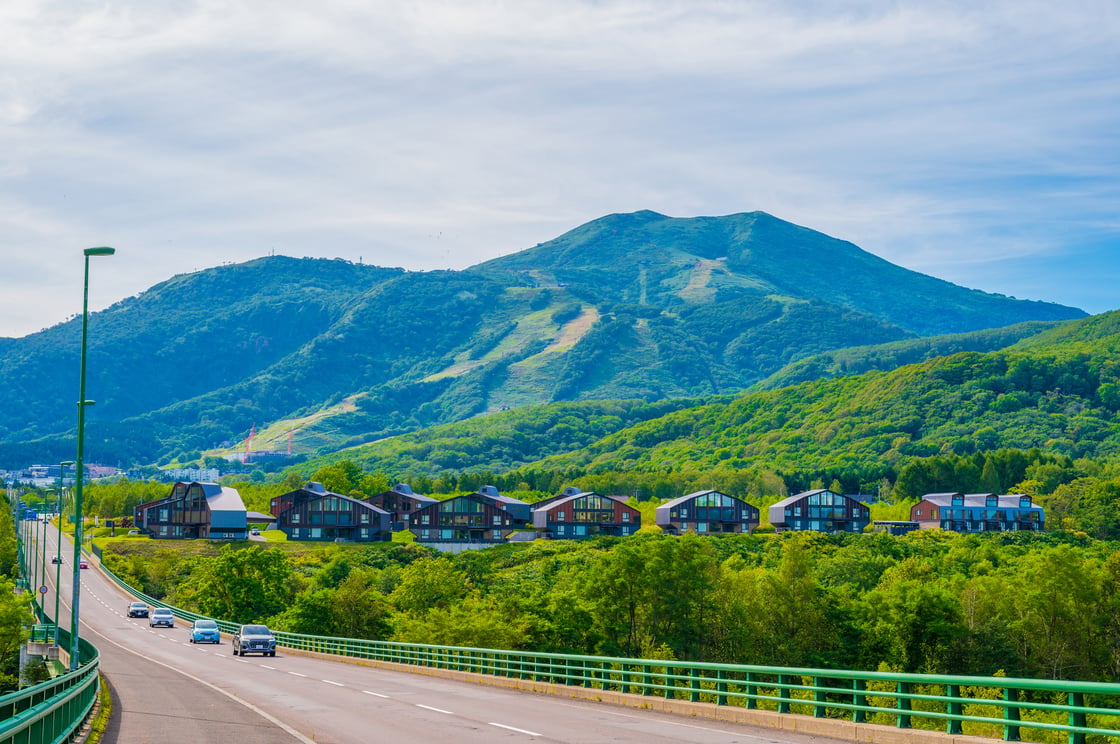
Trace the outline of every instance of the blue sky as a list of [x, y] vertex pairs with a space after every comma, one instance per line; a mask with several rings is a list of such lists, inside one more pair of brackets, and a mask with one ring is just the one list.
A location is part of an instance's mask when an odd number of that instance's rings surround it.
[[81, 309], [82, 247], [112, 244], [119, 253], [92, 266], [90, 306], [99, 309], [177, 274], [273, 253], [346, 259], [409, 269], [459, 268], [535, 245], [604, 214], [648, 209], [680, 217], [761, 210], [854, 243], [899, 265], [986, 291], [1075, 305], [1096, 313], [1116, 308], [1120, 268], [1120, 3], [1103, 1], [751, 2], [747, 0], [457, 0], [318, 0], [5, 0], [0, 13], [0, 244], [8, 278], [0, 298], [0, 336], [21, 336], [61, 321]]

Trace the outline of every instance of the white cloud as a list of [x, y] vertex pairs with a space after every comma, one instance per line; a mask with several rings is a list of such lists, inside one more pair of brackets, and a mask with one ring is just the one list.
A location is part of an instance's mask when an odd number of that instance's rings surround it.
[[[275, 252], [336, 257], [420, 269], [464, 266], [535, 244], [601, 214], [647, 208], [678, 216], [762, 210], [852, 241], [902, 265], [979, 287], [980, 267], [1032, 256], [1044, 260], [1082, 242], [1115, 239], [1120, 119], [1120, 11], [1113, 2], [901, 2], [740, 2], [709, 0], [399, 2], [262, 0], [173, 2], [8, 0], [0, 11], [0, 146], [0, 251], [20, 256], [38, 291], [0, 296], [0, 334], [19, 335], [65, 318], [80, 287], [80, 248], [107, 242], [120, 251], [95, 277], [106, 304], [181, 272]], [[1086, 265], [1085, 283], [1103, 274]]]

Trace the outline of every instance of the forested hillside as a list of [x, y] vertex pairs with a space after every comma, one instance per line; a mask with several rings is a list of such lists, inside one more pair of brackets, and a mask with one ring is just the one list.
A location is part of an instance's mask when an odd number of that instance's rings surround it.
[[[275, 257], [178, 276], [91, 317], [88, 394], [98, 404], [88, 410], [87, 458], [122, 465], [197, 459], [201, 453], [241, 446], [252, 429], [260, 432], [258, 449], [292, 446], [299, 455], [313, 455], [504, 409], [553, 402], [617, 399], [664, 400], [738, 393], [795, 360], [836, 349], [1014, 324], [1082, 317], [1077, 309], [978, 292], [902, 269], [846, 243], [761, 213], [679, 219], [643, 212], [597, 219], [545, 244], [462, 271], [416, 273], [331, 261]], [[76, 319], [30, 336], [0, 342], [0, 467], [71, 458], [80, 325]]]
[[622, 469], [663, 470], [686, 464], [694, 468], [761, 466], [789, 470], [817, 468], [838, 470], [902, 464], [909, 457], [948, 453], [963, 454], [1006, 447], [1025, 449], [1034, 447], [1075, 458], [1112, 459], [1120, 450], [1120, 369], [1115, 356], [1120, 340], [1120, 312], [1078, 321], [1007, 350], [987, 353], [961, 353], [893, 370], [818, 381], [745, 395], [732, 401], [679, 411], [617, 432], [581, 450], [541, 461], [540, 468]]

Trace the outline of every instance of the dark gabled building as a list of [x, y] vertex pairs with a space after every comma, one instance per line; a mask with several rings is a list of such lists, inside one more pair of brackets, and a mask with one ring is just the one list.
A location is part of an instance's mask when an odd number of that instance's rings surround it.
[[777, 531], [800, 530], [827, 532], [861, 532], [870, 522], [870, 513], [867, 505], [849, 496], [835, 493], [827, 489], [817, 489], [790, 496], [770, 506], [768, 512], [770, 523]]
[[581, 539], [600, 535], [629, 536], [641, 527], [641, 513], [620, 499], [591, 492], [584, 492], [569, 487], [563, 493], [532, 505], [532, 522], [539, 536], [563, 539]]
[[361, 500], [328, 491], [320, 483], [310, 482], [306, 486], [270, 499], [270, 513], [277, 519], [274, 528], [283, 531], [289, 539], [305, 541], [333, 541], [364, 542], [387, 541], [391, 539], [390, 515], [387, 511]]
[[389, 513], [393, 531], [408, 529], [411, 516], [419, 509], [430, 504], [437, 503], [437, 499], [413, 492], [408, 484], [397, 484], [389, 490], [366, 499], [367, 502], [384, 510]]
[[655, 512], [657, 525], [667, 534], [679, 535], [691, 530], [699, 534], [718, 533], [750, 533], [759, 525], [760, 513], [758, 508], [738, 498], [713, 490], [703, 490], [679, 497], [657, 507]]
[[246, 509], [237, 490], [214, 483], [196, 482], [178, 482], [173, 485], [171, 495], [166, 498], [136, 506], [133, 513], [134, 525], [152, 538], [185, 539], [199, 538], [206, 539], [244, 539], [248, 538]]
[[911, 508], [911, 520], [918, 523], [921, 529], [940, 529], [967, 533], [1001, 531], [1041, 531], [1045, 529], [1045, 517], [1043, 507], [1033, 504], [1031, 497], [1025, 494], [998, 495], [989, 493], [975, 494], [949, 493], [926, 494], [920, 502]]
[[456, 496], [422, 507], [414, 512], [411, 518], [409, 528], [420, 543], [469, 543], [488, 544], [505, 542], [519, 521], [496, 500], [477, 493]]

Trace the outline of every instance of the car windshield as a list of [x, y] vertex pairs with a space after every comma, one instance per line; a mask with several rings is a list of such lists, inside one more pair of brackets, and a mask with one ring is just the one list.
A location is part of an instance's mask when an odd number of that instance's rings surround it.
[[212, 630], [217, 628], [216, 622], [212, 620], [199, 620], [194, 623], [195, 628], [200, 629]]
[[263, 625], [247, 625], [242, 628], [243, 634], [250, 635], [271, 635], [269, 629]]
[[139, 608], [143, 607], [147, 606], [143, 603], [139, 602], [135, 602], [130, 605], [133, 607]]
[[161, 615], [170, 615], [173, 613], [168, 609], [162, 608], [158, 608], [154, 610], [154, 614]]

